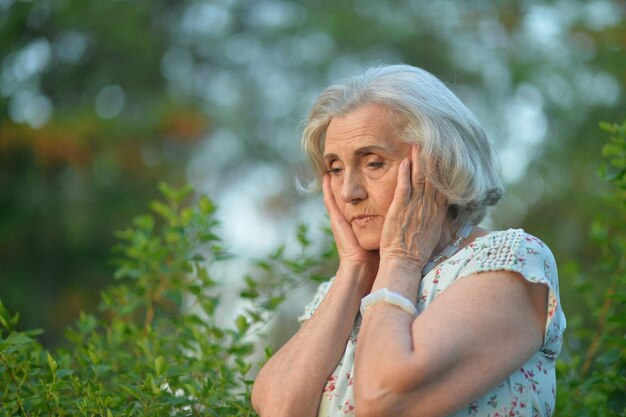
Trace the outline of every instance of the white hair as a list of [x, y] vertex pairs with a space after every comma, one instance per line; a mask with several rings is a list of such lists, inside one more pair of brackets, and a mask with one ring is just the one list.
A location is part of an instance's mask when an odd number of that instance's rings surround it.
[[368, 103], [375, 103], [387, 107], [393, 114], [392, 122], [396, 129], [399, 139], [407, 143], [420, 145], [420, 166], [426, 167], [424, 174], [445, 197], [450, 205], [450, 213], [458, 224], [478, 224], [484, 218], [488, 206], [496, 204], [503, 195], [503, 187], [498, 165], [494, 157], [494, 153], [483, 129], [473, 114], [437, 77], [422, 69], [407, 65], [394, 65], [371, 68], [362, 75], [349, 78], [332, 85], [324, 90], [313, 105], [304, 124], [302, 136], [302, 145], [312, 164], [315, 174], [314, 186], [319, 189], [323, 175], [327, 172], [323, 159], [324, 144], [326, 131], [332, 118], [347, 114]]

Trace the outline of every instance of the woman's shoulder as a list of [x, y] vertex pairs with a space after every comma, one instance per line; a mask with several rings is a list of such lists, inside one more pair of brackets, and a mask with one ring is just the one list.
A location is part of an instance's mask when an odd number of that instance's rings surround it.
[[459, 274], [459, 278], [468, 276], [483, 272], [498, 271], [507, 271], [516, 272], [528, 282], [545, 284], [549, 290], [547, 320], [544, 347], [552, 352], [559, 352], [562, 341], [562, 335], [566, 325], [566, 320], [560, 302], [557, 266], [553, 255], [547, 244], [540, 239], [526, 232], [522, 229], [509, 229], [507, 230], [491, 232], [474, 240], [467, 246], [472, 246], [473, 250]]
[[542, 240], [520, 228], [508, 228], [510, 229], [503, 230], [489, 231], [478, 237], [468, 245], [471, 246], [500, 245], [510, 246], [516, 243], [523, 243], [527, 246], [529, 245], [549, 249], [547, 245]]
[[477, 238], [468, 245], [472, 249], [467, 265], [467, 269], [475, 269], [475, 272], [481, 271], [508, 270], [518, 272], [533, 281], [537, 280], [550, 282], [554, 285], [557, 280], [556, 262], [548, 245], [535, 236], [526, 232], [522, 229], [510, 229], [506, 230], [494, 231]]
[[522, 255], [537, 255], [553, 259], [552, 253], [547, 244], [537, 237], [520, 229], [512, 229], [492, 231], [478, 237], [468, 245], [478, 255], [489, 258], [493, 261], [510, 261], [521, 260], [516, 257], [525, 257]]

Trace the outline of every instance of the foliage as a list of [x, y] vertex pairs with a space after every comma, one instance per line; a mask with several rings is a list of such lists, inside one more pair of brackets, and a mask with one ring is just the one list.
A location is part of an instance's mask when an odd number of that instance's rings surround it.
[[608, 163], [601, 165], [599, 171], [602, 178], [613, 185], [612, 193], [606, 197], [614, 212], [599, 213], [593, 223], [591, 237], [601, 248], [601, 258], [583, 279], [588, 284], [579, 286], [579, 292], [587, 293], [594, 280], [605, 280], [609, 284], [600, 307], [595, 309], [597, 318], [595, 330], [592, 334], [578, 321], [570, 322], [568, 350], [564, 353], [570, 356], [559, 362], [559, 389], [557, 403], [557, 415], [574, 415], [583, 417], [614, 416], [626, 416], [626, 224], [624, 220], [626, 216], [626, 121], [621, 125], [601, 124], [602, 129], [612, 134], [610, 140], [603, 148], [603, 155], [608, 159]]
[[20, 415], [91, 416], [134, 415], [151, 416], [174, 415], [249, 416], [254, 414], [249, 404], [250, 382], [249, 375], [254, 359], [254, 337], [269, 320], [283, 300], [289, 287], [300, 284], [309, 277], [319, 276], [318, 263], [334, 256], [333, 249], [322, 256], [312, 254], [306, 228], [300, 227], [298, 234], [301, 250], [293, 259], [286, 256], [283, 247], [264, 261], [258, 261], [259, 277], [246, 276], [240, 300], [251, 300], [233, 324], [223, 323], [218, 281], [209, 273], [209, 265], [227, 258], [215, 233], [214, 204], [203, 196], [191, 208], [182, 204], [192, 189], [188, 187], [177, 190], [161, 184], [165, 200], [151, 203], [152, 214], [137, 217], [130, 228], [116, 232], [121, 242], [116, 249], [119, 259], [115, 277], [122, 282], [103, 292], [98, 312], [83, 314], [67, 332], [69, 347], [53, 353], [46, 350], [34, 338], [39, 331], [16, 331], [18, 314], [11, 316], [0, 302], [0, 416]]
[[[83, 310], [97, 303], [100, 290], [106, 286], [113, 269], [106, 259], [112, 241], [112, 231], [125, 226], [141, 209], [141, 203], [157, 197], [153, 186], [159, 179], [175, 184], [184, 183], [186, 166], [194, 145], [209, 129], [209, 118], [187, 101], [175, 99], [168, 94], [167, 81], [161, 74], [160, 62], [168, 46], [167, 16], [175, 7], [165, 8], [167, 2], [40, 1], [0, 1], [0, 190], [0, 289], [8, 309], [21, 311], [21, 323], [26, 326], [42, 326], [46, 331], [41, 340], [47, 346], [58, 345], [68, 324]], [[39, 300], [36, 304], [31, 302], [33, 295]], [[90, 276], [86, 286], [84, 276]]]

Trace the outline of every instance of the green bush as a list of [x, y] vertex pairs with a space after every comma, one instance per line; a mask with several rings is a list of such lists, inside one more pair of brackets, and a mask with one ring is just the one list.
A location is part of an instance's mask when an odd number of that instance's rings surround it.
[[[594, 220], [590, 236], [602, 250], [601, 260], [592, 266], [574, 268], [562, 278], [580, 281], [579, 291], [586, 292], [601, 284], [608, 288], [598, 307], [590, 309], [596, 312], [596, 326], [591, 332], [577, 322], [572, 322], [566, 334], [566, 347], [557, 368], [558, 394], [556, 415], [563, 416], [590, 417], [626, 416], [626, 204], [626, 122], [621, 125], [601, 124], [601, 128], [612, 136], [603, 149], [603, 156], [609, 160], [600, 166], [599, 172], [602, 178], [612, 185], [611, 192], [606, 197], [611, 203], [612, 213], [598, 213]], [[595, 296], [589, 302], [599, 304]]]
[[[246, 276], [240, 300], [247, 305], [233, 324], [220, 322], [220, 295], [217, 281], [209, 273], [211, 264], [227, 258], [215, 233], [214, 205], [208, 198], [200, 198], [192, 208], [182, 205], [191, 191], [189, 187], [177, 190], [161, 184], [165, 200], [152, 202], [151, 209], [156, 214], [137, 217], [132, 227], [116, 233], [122, 243], [116, 248], [118, 267], [115, 276], [121, 283], [102, 293], [102, 301], [96, 313], [84, 313], [67, 332], [68, 347], [52, 353], [43, 348], [34, 338], [39, 331], [16, 331], [18, 314], [11, 316], [0, 302], [0, 416], [161, 416], [166, 415], [197, 416], [254, 416], [249, 401], [251, 382], [249, 375], [253, 364], [255, 335], [270, 319], [291, 287], [302, 284], [303, 280], [318, 279], [327, 260], [335, 255], [332, 249], [322, 254], [312, 253], [305, 226], [298, 230], [299, 253], [292, 259], [286, 257], [284, 247], [256, 265], [257, 277]], [[266, 356], [272, 352], [267, 347]]]
[[[102, 302], [95, 313], [84, 313], [67, 332], [67, 347], [54, 352], [47, 351], [35, 339], [39, 331], [17, 331], [18, 314], [10, 315], [0, 301], [0, 416], [145, 416], [181, 415], [186, 416], [254, 416], [249, 402], [251, 369], [255, 361], [255, 337], [276, 311], [290, 289], [308, 280], [319, 281], [331, 275], [336, 252], [330, 242], [322, 253], [311, 247], [306, 227], [299, 227], [297, 238], [300, 247], [295, 256], [287, 257], [284, 245], [256, 264], [255, 275], [245, 275], [239, 301], [245, 305], [233, 324], [220, 322], [220, 294], [218, 281], [209, 272], [212, 264], [228, 258], [215, 232], [214, 205], [208, 198], [201, 198], [188, 208], [184, 203], [192, 190], [188, 187], [177, 190], [161, 185], [165, 200], [153, 202], [151, 208], [154, 214], [137, 217], [132, 227], [116, 233], [121, 242], [116, 249], [118, 266], [115, 276], [121, 283], [102, 293]], [[603, 153], [610, 161], [600, 168], [601, 175], [615, 187], [611, 195], [614, 213], [599, 213], [591, 232], [592, 237], [602, 249], [602, 259], [593, 267], [567, 268], [564, 274], [566, 281], [580, 274], [587, 283], [598, 277], [609, 282], [605, 298], [597, 313], [597, 327], [591, 331], [575, 321], [570, 322], [563, 356], [558, 364], [558, 394], [556, 416], [626, 416], [626, 256], [626, 125], [622, 125], [602, 125], [612, 136]], [[271, 348], [265, 348], [265, 357], [271, 355]], [[586, 291], [589, 285], [581, 285], [581, 291]]]

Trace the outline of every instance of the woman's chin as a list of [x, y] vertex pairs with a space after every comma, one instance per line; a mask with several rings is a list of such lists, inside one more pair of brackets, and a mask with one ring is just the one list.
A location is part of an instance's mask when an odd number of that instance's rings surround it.
[[380, 237], [366, 236], [357, 236], [357, 239], [361, 247], [366, 250], [379, 250], [380, 244]]

